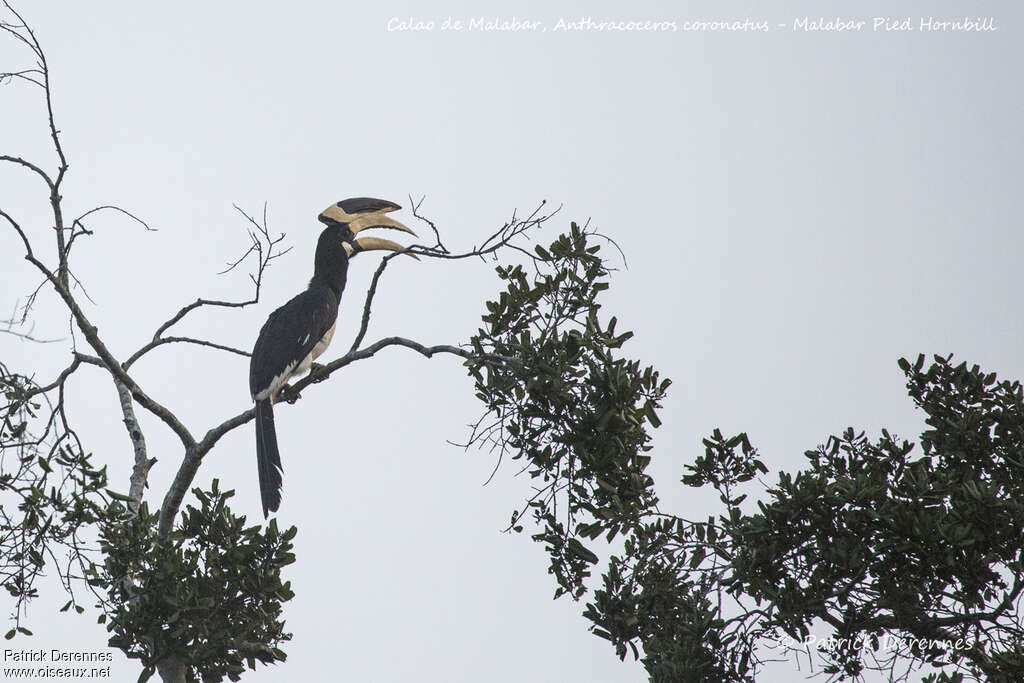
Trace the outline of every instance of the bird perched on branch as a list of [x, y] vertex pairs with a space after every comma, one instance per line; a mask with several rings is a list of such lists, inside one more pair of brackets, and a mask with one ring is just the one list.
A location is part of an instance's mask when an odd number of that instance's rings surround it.
[[326, 227], [320, 235], [315, 254], [314, 272], [307, 289], [273, 312], [262, 327], [252, 353], [250, 367], [250, 391], [255, 403], [255, 424], [259, 481], [264, 515], [277, 510], [281, 501], [282, 469], [275, 429], [272, 404], [289, 379], [310, 369], [312, 362], [325, 351], [333, 336], [342, 292], [345, 288], [349, 260], [364, 251], [377, 250], [402, 251], [405, 247], [389, 240], [372, 237], [355, 237], [360, 231], [373, 228], [390, 228], [416, 235], [412, 230], [385, 214], [402, 208], [389, 201], [370, 198], [352, 198], [332, 204], [317, 217]]

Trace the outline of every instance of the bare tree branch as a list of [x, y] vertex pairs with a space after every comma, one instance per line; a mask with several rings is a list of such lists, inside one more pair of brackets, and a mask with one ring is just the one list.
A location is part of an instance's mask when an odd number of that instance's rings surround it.
[[262, 224], [236, 205], [236, 210], [256, 229], [247, 231], [251, 244], [241, 257], [230, 263], [222, 274], [230, 272], [252, 255], [256, 254], [255, 270], [248, 275], [254, 286], [253, 298], [243, 301], [225, 301], [200, 298], [184, 306], [170, 318], [159, 326], [153, 336], [151, 341], [132, 354], [124, 364], [126, 369], [151, 350], [164, 344], [180, 342], [201, 345], [248, 357], [250, 353], [228, 346], [189, 337], [162, 337], [165, 332], [195, 310], [205, 306], [213, 307], [242, 308], [258, 303], [264, 274], [271, 261], [289, 252], [291, 247], [282, 250], [281, 245], [285, 238], [284, 232], [276, 237], [271, 236], [267, 224], [267, 208], [264, 204]]
[[[481, 356], [461, 347], [449, 345], [441, 345], [427, 346], [418, 342], [400, 337], [395, 336], [382, 339], [358, 351], [350, 351], [343, 356], [325, 365], [315, 365], [309, 374], [294, 384], [284, 388], [280, 395], [283, 402], [294, 403], [301, 398], [301, 391], [310, 385], [325, 381], [336, 371], [354, 362], [372, 357], [381, 350], [390, 346], [398, 346], [410, 349], [428, 358], [441, 354], [455, 355], [468, 360], [483, 359], [498, 360], [509, 363], [517, 363], [518, 359], [490, 354]], [[254, 416], [254, 411], [250, 409], [233, 417], [210, 429], [197, 445], [196, 451], [200, 457], [210, 450], [220, 438], [232, 430], [250, 421]]]
[[[184, 456], [173, 481], [161, 504], [157, 535], [161, 541], [166, 540], [173, 527], [174, 521], [185, 495], [192, 483], [205, 454], [199, 452], [195, 444], [187, 448]], [[249, 410], [247, 421], [253, 417], [254, 410]]]
[[22, 166], [32, 171], [41, 177], [51, 190], [54, 186], [54, 182], [44, 170], [32, 163], [22, 158], [5, 155], [0, 155], [0, 161], [4, 161], [14, 163]]
[[156, 231], [156, 229], [151, 227], [143, 220], [137, 216], [123, 208], [115, 205], [102, 205], [89, 210], [84, 213], [72, 221], [72, 231], [70, 237], [67, 242], [66, 249], [69, 253], [75, 240], [81, 236], [90, 236], [95, 233], [85, 226], [84, 219], [94, 214], [105, 210], [118, 212], [126, 216], [135, 222], [141, 225], [148, 231]]
[[81, 358], [75, 357], [70, 365], [62, 371], [52, 383], [35, 389], [30, 395], [44, 394], [62, 385], [71, 374], [75, 372], [82, 362]]
[[413, 202], [410, 195], [411, 208], [413, 216], [430, 227], [435, 236], [436, 242], [433, 246], [412, 245], [404, 250], [386, 255], [381, 261], [373, 276], [365, 298], [360, 327], [349, 350], [351, 352], [358, 348], [367, 333], [373, 300], [376, 294], [378, 283], [391, 259], [406, 253], [455, 260], [476, 256], [483, 258], [505, 247], [517, 250], [533, 260], [535, 256], [513, 244], [513, 240], [533, 229], [539, 228], [559, 211], [561, 206], [546, 214], [541, 212], [547, 201], [542, 201], [526, 219], [517, 219], [515, 210], [511, 219], [486, 239], [482, 245], [458, 254], [452, 254], [443, 243], [435, 223], [418, 212], [425, 198], [421, 198], [418, 202]]
[[37, 75], [42, 75], [41, 69], [25, 69], [17, 72], [0, 72], [0, 85], [6, 80], [11, 80], [18, 79], [26, 81], [41, 88], [45, 87], [42, 81], [36, 79]]
[[453, 345], [443, 345], [427, 346], [402, 337], [392, 336], [380, 340], [360, 350], [350, 352], [328, 364], [317, 367], [302, 379], [281, 391], [286, 402], [293, 403], [299, 398], [299, 394], [303, 389], [311, 384], [322, 382], [339, 369], [356, 361], [371, 357], [384, 348], [391, 346], [402, 346], [415, 351], [428, 358], [436, 354], [451, 354], [467, 359], [476, 357], [471, 351]]
[[444, 246], [439, 232], [434, 222], [430, 219], [425, 217], [418, 212], [420, 207], [426, 199], [425, 195], [415, 202], [409, 194], [410, 209], [413, 216], [430, 227], [435, 237], [435, 246], [447, 254], [448, 250]]
[[25, 324], [25, 319], [19, 320], [11, 318], [4, 320], [0, 320], [0, 333], [6, 334], [12, 336], [28, 341], [41, 344], [47, 344], [62, 341], [61, 339], [44, 339], [36, 337], [32, 334], [34, 330], [34, 325], [25, 333], [14, 328], [21, 327]]
[[[199, 443], [188, 449], [161, 507], [158, 535], [164, 539], [172, 528], [174, 519], [199, 467], [203, 458], [225, 434], [253, 419], [255, 410], [250, 409], [225, 421], [208, 431]], [[414, 350], [428, 358], [440, 353], [451, 354], [466, 358], [471, 357], [471, 353], [458, 347], [448, 345], [426, 346], [414, 341], [398, 337], [390, 337], [379, 341], [362, 350], [349, 353], [325, 366], [321, 366], [305, 378], [283, 392], [287, 402], [293, 403], [300, 398], [299, 392], [309, 384], [326, 380], [333, 372], [353, 362], [371, 357], [380, 350], [388, 346], [402, 346]]]
[[24, 19], [10, 4], [7, 0], [3, 0], [3, 5], [20, 23], [16, 24], [6, 23], [0, 24], [0, 28], [30, 48], [35, 58], [41, 81], [47, 113], [47, 121], [53, 148], [58, 158], [57, 175], [52, 177], [36, 165], [18, 157], [2, 156], [0, 160], [18, 164], [35, 172], [46, 182], [49, 190], [49, 200], [54, 219], [54, 225], [59, 263], [56, 272], [56, 280], [68, 289], [67, 255], [60, 187], [68, 167], [57, 127], [55, 121], [49, 77], [49, 71], [45, 54], [34, 32]]
[[143, 493], [147, 482], [149, 470], [157, 459], [148, 459], [145, 438], [135, 416], [131, 393], [126, 386], [115, 378], [114, 383], [118, 393], [123, 416], [123, 420], [132, 444], [135, 455], [135, 463], [130, 480], [129, 497], [128, 507], [133, 514], [137, 514], [142, 502]]
[[0, 214], [13, 228], [22, 240], [25, 250], [25, 259], [37, 268], [52, 285], [67, 307], [89, 343], [111, 373], [131, 390], [132, 394], [141, 404], [159, 417], [188, 445], [195, 442], [188, 431], [170, 411], [147, 396], [135, 381], [122, 368], [99, 337], [95, 328], [81, 309], [70, 291], [68, 273], [68, 251], [65, 244], [61, 200], [59, 188], [68, 166], [60, 144], [59, 135], [54, 123], [47, 68], [44, 56], [33, 33], [21, 17], [5, 0], [4, 4], [22, 23], [21, 29], [27, 34], [21, 39], [36, 52], [41, 62], [40, 68], [44, 71], [48, 121], [54, 146], [60, 161], [57, 178], [51, 181], [47, 175], [35, 166], [18, 158], [3, 157], [37, 171], [46, 180], [50, 190], [50, 202], [54, 217], [59, 265], [56, 274], [36, 257], [29, 239], [19, 223], [1, 208]]
[[8, 214], [2, 209], [0, 209], [0, 217], [1, 217], [8, 221], [20, 237], [23, 242], [26, 252], [26, 259], [31, 259], [33, 256], [31, 245], [25, 233], [19, 224]]
[[154, 232], [158, 230], [149, 226], [147, 222], [130, 212], [121, 207], [114, 205], [101, 205], [88, 210], [77, 218], [73, 220], [72, 225], [83, 224], [84, 219], [95, 213], [106, 210], [111, 210], [122, 214], [139, 224], [148, 231]]
[[[163, 538], [170, 532], [175, 517], [203, 458], [223, 436], [253, 419], [255, 410], [249, 409], [210, 429], [198, 444], [188, 449], [162, 505], [158, 533]], [[299, 400], [301, 390], [313, 383], [323, 382], [334, 372], [354, 362], [372, 357], [379, 351], [390, 346], [400, 346], [413, 350], [428, 358], [438, 354], [448, 354], [470, 359], [478, 357], [470, 351], [453, 345], [439, 345], [429, 346], [401, 337], [389, 337], [380, 340], [361, 350], [352, 351], [324, 366], [317, 366], [306, 377], [282, 391], [282, 398], [290, 404]], [[515, 359], [496, 356], [487, 357], [515, 363]]]
[[282, 250], [279, 246], [285, 239], [286, 234], [282, 233], [276, 237], [271, 237], [267, 224], [267, 203], [263, 205], [262, 224], [247, 213], [236, 204], [232, 206], [255, 228], [255, 232], [249, 229], [248, 233], [252, 243], [242, 256], [227, 265], [226, 269], [219, 274], [225, 274], [231, 271], [246, 259], [252, 253], [257, 253], [257, 272], [249, 275], [256, 288], [255, 294], [252, 303], [258, 301], [263, 272], [272, 260], [284, 255], [291, 251], [291, 247]]
[[116, 360], [96, 334], [96, 328], [90, 325], [73, 298], [69, 297], [65, 300], [90, 345], [100, 355], [97, 358], [76, 352], [75, 356], [84, 362], [106, 368], [113, 376], [127, 387], [136, 401], [168, 426], [179, 438], [186, 449], [194, 445], [195, 440], [189, 431], [172, 412], [160, 403], [149, 397]]
[[173, 316], [161, 325], [154, 334], [153, 341], [158, 341], [164, 332], [185, 317], [186, 315], [194, 310], [203, 306], [220, 307], [229, 307], [240, 308], [255, 303], [254, 301], [236, 302], [212, 300], [199, 298], [195, 301], [183, 307]]
[[363, 310], [360, 327], [349, 350], [350, 353], [356, 350], [362, 342], [367, 331], [371, 312], [372, 302], [376, 293], [378, 283], [389, 262], [387, 258], [382, 258], [373, 276], [365, 297]]
[[185, 337], [160, 337], [160, 338], [150, 342], [137, 351], [122, 364], [126, 371], [137, 360], [150, 351], [159, 346], [174, 343], [185, 343], [208, 347], [228, 352], [244, 357], [251, 357], [249, 352], [232, 347], [200, 339]]
[[[487, 256], [494, 256], [497, 251], [504, 248], [514, 249], [533, 261], [535, 256], [512, 242], [518, 237], [526, 235], [529, 231], [539, 228], [561, 210], [561, 205], [550, 212], [542, 213], [546, 205], [545, 199], [525, 218], [518, 218], [515, 211], [509, 221], [493, 233], [478, 246], [461, 253], [451, 253], [442, 243], [432, 247], [414, 245], [406, 250], [410, 253], [428, 257], [455, 260], [476, 257], [483, 259]], [[395, 252], [384, 258], [392, 258], [404, 252]]]

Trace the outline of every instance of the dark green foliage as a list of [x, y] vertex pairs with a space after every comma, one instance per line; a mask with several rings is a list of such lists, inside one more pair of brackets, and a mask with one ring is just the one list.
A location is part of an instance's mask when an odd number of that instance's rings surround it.
[[102, 528], [102, 548], [107, 558], [102, 570], [90, 581], [109, 590], [111, 609], [106, 617], [111, 646], [118, 647], [130, 657], [140, 659], [145, 668], [141, 681], [149, 677], [164, 656], [184, 660], [187, 681], [239, 680], [246, 667], [255, 668], [256, 659], [266, 664], [284, 660], [286, 655], [278, 646], [292, 637], [283, 630], [282, 604], [293, 597], [289, 582], [282, 582], [281, 569], [295, 561], [291, 545], [297, 529], [279, 532], [274, 519], [262, 530], [260, 525], [246, 526], [244, 517], [234, 516], [226, 504], [234, 491], [221, 492], [215, 479], [209, 492], [194, 488], [199, 507], [189, 506], [166, 544], [156, 544], [156, 518], [142, 506], [134, 518], [118, 503], [113, 504], [109, 523]]
[[624, 545], [622, 557], [613, 557], [605, 573], [602, 588], [596, 590], [583, 615], [593, 622], [592, 632], [615, 644], [617, 654], [623, 659], [629, 652], [640, 658], [638, 644], [643, 646], [643, 662], [653, 682], [740, 680], [734, 673], [739, 663], [730, 661], [729, 638], [722, 635], [724, 623], [712, 598], [717, 590], [710, 575], [693, 572], [687, 562], [701, 563], [702, 554], [687, 554], [687, 546], [696, 546], [692, 527], [679, 520], [664, 519], [636, 527]]
[[624, 538], [585, 610], [595, 634], [611, 642], [619, 655], [641, 657], [652, 681], [753, 682], [764, 661], [803, 647], [809, 634], [829, 638], [817, 653], [830, 680], [855, 679], [871, 668], [905, 681], [917, 670], [926, 683], [952, 683], [966, 676], [999, 682], [1024, 680], [1024, 631], [1020, 611], [1024, 589], [1024, 405], [1021, 386], [939, 356], [926, 370], [923, 356], [914, 364], [901, 360], [910, 396], [925, 414], [927, 426], [917, 447], [884, 431], [874, 442], [852, 429], [807, 453], [804, 471], [780, 474], [774, 487], [758, 487], [755, 479], [768, 471], [745, 434], [727, 437], [716, 430], [681, 480], [688, 487], [710, 487], [719, 493], [723, 512], [704, 521], [691, 521], [660, 511], [647, 468], [650, 436], [668, 381], [618, 353], [631, 333], [616, 332], [614, 317], [603, 324], [597, 301], [609, 274], [590, 233], [575, 226], [546, 249], [538, 247], [532, 265], [498, 268], [507, 289], [487, 305], [484, 326], [470, 341], [478, 359], [467, 362], [486, 410], [470, 441], [522, 462], [534, 482], [534, 494], [513, 514], [510, 528], [518, 532], [527, 510], [550, 557], [558, 595], [584, 596], [592, 566], [598, 562], [594, 540]]
[[0, 572], [3, 588], [14, 598], [13, 627], [5, 633], [8, 640], [18, 633], [31, 634], [21, 623], [26, 602], [38, 596], [37, 580], [48, 569], [59, 577], [70, 599], [62, 609], [83, 611], [73, 587], [72, 576], [92, 569], [98, 556], [86, 550], [90, 527], [100, 518], [106, 505], [106, 468], [95, 468], [69, 425], [63, 407], [63, 394], [58, 405], [49, 405], [31, 379], [10, 372], [0, 363], [0, 390], [4, 399], [0, 409]]
[[[288, 584], [281, 581], [281, 568], [295, 560], [291, 550], [295, 528], [280, 534], [273, 520], [262, 532], [259, 526], [246, 527], [244, 518], [235, 517], [225, 503], [233, 492], [220, 492], [216, 480], [210, 492], [195, 490], [200, 507], [189, 507], [165, 546], [155, 544], [156, 515], [150, 514], [145, 504], [133, 515], [126, 506], [127, 497], [107, 490], [106, 469], [95, 469], [68, 423], [62, 405], [39, 404], [46, 399], [30, 379], [8, 372], [0, 363], [0, 387], [5, 398], [0, 437], [0, 579], [15, 601], [14, 622], [6, 637], [32, 634], [21, 622], [25, 603], [38, 595], [37, 580], [48, 569], [59, 577], [70, 598], [61, 611], [85, 612], [76, 584], [84, 576], [100, 610], [99, 621], [112, 633], [110, 643], [143, 662], [147, 679], [160, 659], [168, 654], [185, 659], [188, 681], [238, 680], [245, 666], [284, 660], [279, 644], [291, 637], [282, 629], [281, 605], [293, 596]], [[100, 552], [93, 549], [99, 533]]]
[[585, 543], [603, 534], [610, 538], [635, 524], [656, 501], [646, 471], [650, 438], [644, 424], [657, 424], [656, 412], [669, 382], [659, 380], [657, 372], [615, 354], [632, 333], [616, 331], [616, 318], [601, 322], [597, 297], [607, 286], [608, 272], [590, 235], [573, 223], [570, 234], [561, 236], [546, 249], [538, 245], [531, 278], [522, 266], [498, 267], [498, 275], [507, 285], [497, 301], [488, 303], [483, 327], [470, 341], [480, 360], [467, 361], [478, 393], [488, 410], [471, 440], [492, 445], [520, 460], [535, 482], [535, 494], [523, 508], [513, 513], [510, 528], [520, 531], [519, 520], [529, 510], [539, 528], [533, 539], [544, 543], [551, 558], [550, 571], [557, 579], [556, 596], [566, 592], [578, 598], [584, 591], [583, 582], [598, 559]]
[[830, 679], [855, 679], [867, 669], [882, 670], [896, 679], [907, 679], [913, 666], [928, 665], [935, 669], [924, 681], [956, 681], [961, 671], [988, 681], [1024, 681], [1024, 627], [1018, 610], [1024, 583], [1021, 561], [1024, 523], [1024, 406], [1018, 382], [997, 382], [994, 376], [938, 356], [926, 371], [922, 357], [913, 365], [901, 360], [911, 397], [927, 416], [920, 451], [884, 431], [875, 443], [851, 429], [806, 454], [808, 469], [794, 474], [783, 472], [752, 513], [743, 514], [738, 487], [765, 470], [744, 434], [727, 440], [717, 431], [682, 481], [689, 486], [712, 486], [720, 493], [725, 513], [702, 524], [668, 516], [635, 528], [621, 560], [614, 558], [586, 613], [598, 634], [614, 642], [621, 656], [641, 643], [652, 681], [752, 681], [760, 664], [759, 650], [788, 636], [795, 645], [824, 630], [832, 646], [818, 650]]
[[[4, 398], [0, 442], [0, 578], [14, 600], [13, 626], [5, 636], [32, 635], [21, 622], [26, 602], [38, 596], [37, 581], [47, 570], [59, 577], [70, 598], [61, 611], [85, 612], [78, 588], [82, 577], [96, 599], [100, 622], [111, 632], [110, 644], [141, 660], [148, 679], [161, 659], [170, 655], [184, 662], [188, 681], [238, 680], [246, 665], [285, 660], [279, 645], [290, 638], [281, 620], [282, 604], [293, 596], [289, 584], [281, 580], [281, 569], [295, 560], [291, 550], [295, 527], [281, 534], [272, 520], [265, 530], [233, 515], [225, 503], [234, 493], [219, 491], [216, 480], [209, 492], [194, 490], [200, 506], [188, 508], [166, 544], [156, 544], [156, 517], [144, 503], [134, 515], [125, 504], [128, 498], [107, 489], [106, 469], [95, 469], [67, 421], [62, 402], [51, 406], [30, 379], [9, 372], [0, 363], [0, 385]], [[95, 550], [98, 533], [101, 547]]]
[[770, 631], [767, 625], [721, 608], [730, 602], [726, 584], [733, 540], [722, 532], [722, 524], [739, 512], [736, 507], [745, 497], [734, 490], [766, 470], [743, 433], [727, 440], [718, 430], [704, 442], [705, 450], [684, 480], [692, 486], [712, 485], [719, 489], [723, 503], [730, 507], [730, 518], [692, 522], [651, 509], [645, 522], [633, 527], [620, 556], [612, 557], [600, 588], [596, 590], [584, 613], [593, 623], [592, 632], [614, 643], [618, 656], [625, 657], [629, 651], [639, 658], [638, 645], [643, 645], [643, 662], [653, 682], [692, 681], [753, 681], [757, 660], [752, 652], [758, 640]]
[[[926, 371], [922, 356], [913, 365], [901, 359], [911, 397], [925, 413], [928, 429], [921, 434], [921, 451], [885, 432], [874, 444], [852, 430], [807, 454], [809, 469], [793, 476], [783, 473], [758, 513], [723, 523], [723, 528], [734, 540], [732, 587], [776, 607], [772, 623], [792, 635], [806, 637], [817, 618], [830, 626], [836, 637], [871, 643], [898, 636], [913, 642], [964, 640], [957, 649], [907, 646], [899, 654], [937, 666], [958, 663], [989, 680], [1024, 680], [1021, 621], [1016, 606], [1024, 579], [1021, 564], [1024, 498], [1024, 403], [1018, 382], [996, 382], [996, 376], [938, 356]], [[867, 665], [860, 649], [835, 650], [826, 672], [855, 674]]]

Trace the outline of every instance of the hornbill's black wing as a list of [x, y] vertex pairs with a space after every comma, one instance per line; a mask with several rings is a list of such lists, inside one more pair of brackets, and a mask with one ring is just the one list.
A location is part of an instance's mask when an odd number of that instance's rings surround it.
[[271, 314], [262, 328], [253, 350], [250, 366], [250, 390], [254, 399], [259, 400], [266, 392], [278, 390], [316, 345], [333, 327], [337, 318], [338, 300], [328, 288], [315, 288], [306, 290], [290, 300]]
[[314, 288], [303, 292], [272, 313], [262, 328], [253, 350], [250, 366], [250, 389], [255, 402], [258, 471], [264, 515], [277, 510], [281, 501], [282, 468], [275, 430], [272, 402], [276, 394], [325, 335], [332, 331], [337, 315], [338, 300], [328, 288]]

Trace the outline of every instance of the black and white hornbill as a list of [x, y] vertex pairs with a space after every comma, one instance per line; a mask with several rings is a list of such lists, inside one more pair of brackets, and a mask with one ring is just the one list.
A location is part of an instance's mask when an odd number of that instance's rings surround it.
[[405, 247], [389, 240], [371, 237], [355, 238], [360, 231], [372, 228], [387, 228], [399, 230], [415, 235], [414, 231], [384, 214], [402, 208], [390, 201], [369, 198], [352, 198], [332, 204], [317, 217], [326, 227], [320, 235], [315, 254], [314, 272], [307, 289], [270, 314], [260, 332], [252, 353], [250, 367], [250, 390], [255, 403], [255, 424], [259, 481], [264, 515], [277, 510], [281, 501], [282, 469], [275, 429], [272, 405], [279, 392], [289, 379], [310, 369], [312, 363], [328, 346], [334, 333], [340, 299], [345, 287], [349, 260], [362, 251], [375, 250], [401, 251]]

